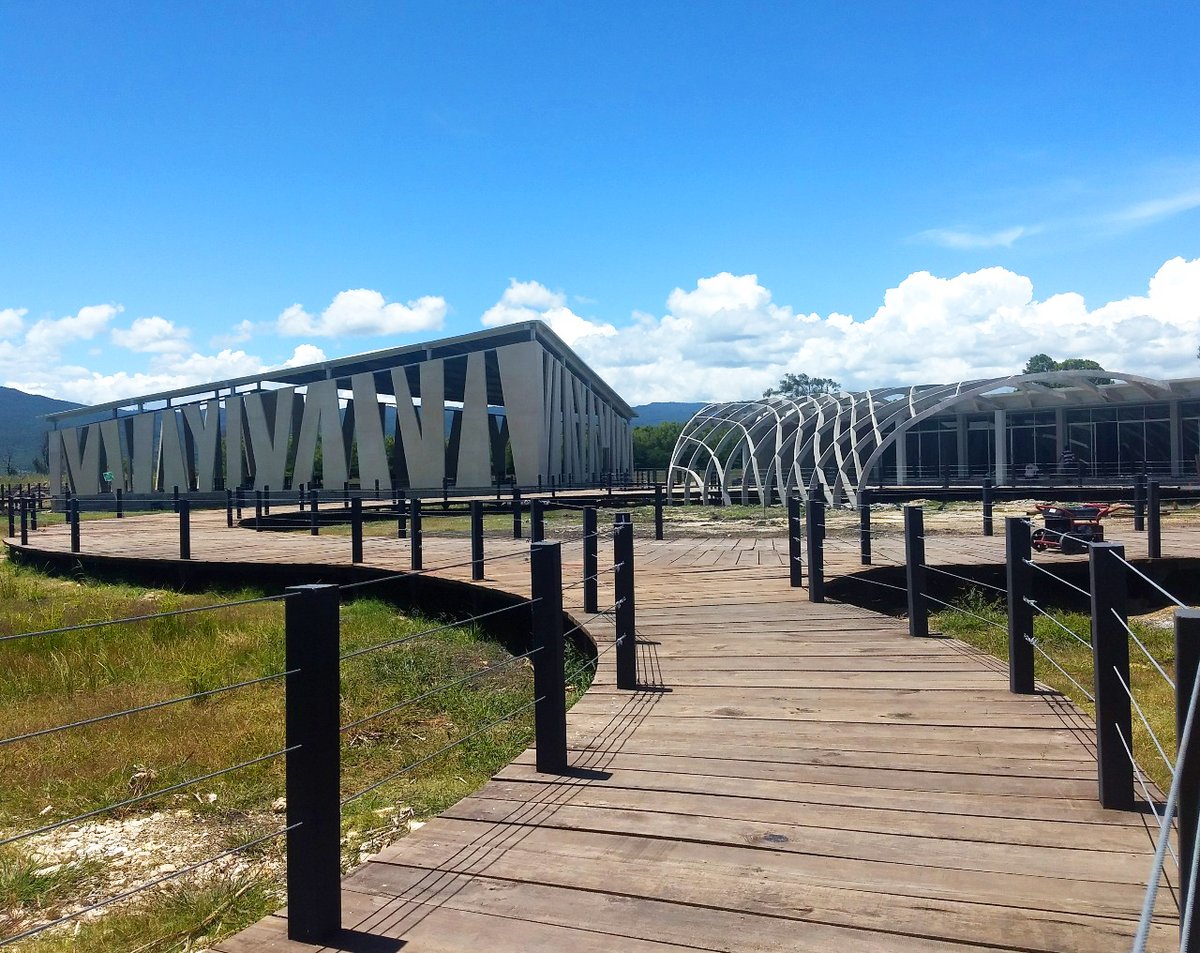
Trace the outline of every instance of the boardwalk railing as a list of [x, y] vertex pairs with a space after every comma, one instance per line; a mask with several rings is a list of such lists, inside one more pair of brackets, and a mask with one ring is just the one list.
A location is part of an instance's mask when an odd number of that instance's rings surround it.
[[[901, 552], [894, 537], [885, 541], [894, 565], [904, 567], [904, 586], [853, 572], [839, 579], [891, 589], [906, 600], [910, 637], [928, 637], [931, 605], [964, 614], [1005, 634], [1010, 691], [1016, 694], [1036, 694], [1035, 664], [1048, 665], [1095, 714], [1098, 802], [1107, 809], [1138, 810], [1140, 800], [1156, 819], [1155, 858], [1149, 876], [1142, 918], [1132, 949], [1140, 953], [1145, 947], [1162, 881], [1177, 883], [1181, 950], [1200, 951], [1200, 918], [1194, 914], [1196, 882], [1200, 874], [1200, 739], [1194, 737], [1200, 668], [1200, 610], [1192, 609], [1127, 558], [1123, 544], [1070, 539], [1088, 558], [1087, 586], [1070, 581], [1061, 570], [1070, 563], [1034, 559], [1031, 520], [1023, 515], [1004, 519], [1006, 587], [998, 586], [928, 562], [923, 508], [905, 506]], [[1128, 621], [1130, 580], [1174, 605], [1174, 678], [1170, 672], [1172, 658], [1158, 659]], [[1136, 653], [1142, 668], [1169, 687], [1173, 701], [1174, 740], [1162, 737], [1131, 677], [1131, 653]], [[810, 600], [824, 600], [828, 580], [824, 579], [825, 506], [809, 501], [805, 518]], [[990, 600], [1003, 599], [1005, 623], [931, 593], [930, 574], [944, 576]], [[1076, 631], [1034, 598], [1037, 584], [1058, 588], [1063, 598], [1087, 605], [1090, 630]], [[1156, 482], [1146, 481], [1141, 522], [1147, 534], [1147, 554], [1151, 560], [1161, 557], [1160, 498]], [[880, 535], [871, 531], [869, 499], [859, 510], [859, 554], [862, 565], [875, 565]], [[1088, 650], [1090, 675], [1082, 676], [1052, 648], [1062, 636]], [[788, 506], [792, 585], [800, 584], [799, 502]], [[1170, 783], [1165, 799], [1138, 758], [1146, 756], [1160, 760]], [[1048, 641], [1035, 635], [1035, 618], [1060, 636]], [[981, 535], [988, 535], [992, 514], [985, 497]], [[1066, 536], [1040, 527], [1042, 534]]]
[[[339, 606], [345, 594], [466, 564], [410, 570], [342, 585], [298, 585], [278, 595], [160, 613], [0, 636], [0, 645], [202, 612], [209, 613], [264, 602], [284, 602], [285, 668], [272, 674], [0, 739], [1, 747], [277, 681], [284, 682], [285, 745], [279, 750], [0, 839], [0, 848], [117, 810], [140, 805], [231, 773], [280, 759], [285, 762], [287, 821], [277, 829], [62, 916], [0, 939], [0, 948], [24, 940], [72, 920], [190, 874], [281, 836], [286, 838], [289, 938], [313, 943], [332, 937], [341, 928], [341, 817], [345, 806], [482, 734], [532, 710], [537, 771], [557, 774], [568, 770], [566, 688], [610, 650], [615, 650], [618, 688], [633, 689], [639, 685], [635, 622], [633, 525], [627, 514], [619, 514], [613, 526], [614, 562], [598, 569], [596, 509], [584, 508], [581, 537], [591, 553], [583, 579], [564, 587], [560, 543], [534, 540], [527, 552], [511, 552], [493, 559], [529, 559], [531, 596], [479, 614], [364, 647], [342, 651]], [[532, 699], [343, 797], [341, 763], [342, 738], [419, 702], [527, 661], [534, 668]], [[341, 667], [365, 656], [394, 649], [451, 627], [471, 624], [516, 612], [529, 613], [529, 650], [449, 680], [346, 723], [340, 722]], [[572, 672], [565, 671], [565, 639], [597, 619], [612, 619], [615, 639]], [[584, 619], [564, 631], [563, 593], [581, 585], [587, 594]], [[596, 582], [608, 572], [614, 574], [614, 602], [602, 610], [597, 607]], [[418, 552], [421, 528], [419, 500], [414, 502], [410, 525]], [[183, 498], [179, 502], [182, 559], [190, 508]], [[72, 507], [73, 550], [78, 551], [78, 500]], [[477, 504], [468, 510], [473, 532], [481, 523]], [[473, 551], [471, 563], [482, 571], [482, 555]], [[352, 514], [362, 512], [357, 499], [350, 501]], [[357, 555], [361, 556], [361, 533], [354, 536]]]

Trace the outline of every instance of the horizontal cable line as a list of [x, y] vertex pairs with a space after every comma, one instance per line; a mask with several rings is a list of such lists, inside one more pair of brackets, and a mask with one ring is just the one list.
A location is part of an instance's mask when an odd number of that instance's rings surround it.
[[866, 578], [858, 574], [848, 574], [848, 575], [837, 578], [865, 583], [902, 592], [908, 592], [905, 587]]
[[1133, 631], [1126, 620], [1122, 618], [1115, 608], [1111, 608], [1110, 610], [1114, 616], [1160, 674], [1172, 689], [1176, 689], [1176, 683], [1167, 673], [1160, 663], [1154, 658], [1147, 648]]
[[1027, 565], [1035, 569], [1056, 580], [1062, 584], [1086, 597], [1091, 598], [1091, 592], [1070, 582], [1058, 575], [1050, 571], [1043, 566], [1031, 559], [1026, 558], [1021, 560]]
[[402, 775], [511, 718], [532, 707], [545, 698], [541, 697], [533, 700], [468, 734], [405, 766], [392, 774], [341, 800], [342, 807], [380, 787], [395, 780]]
[[124, 808], [204, 781], [211, 780], [232, 772], [280, 757], [298, 749], [299, 745], [289, 747], [210, 773], [192, 778], [161, 789], [118, 802], [25, 832], [0, 840], [0, 847], [61, 828], [104, 813]]
[[214, 696], [222, 693], [271, 681], [297, 673], [300, 669], [294, 669], [278, 673], [166, 700], [56, 726], [33, 731], [0, 740], [0, 747], [20, 741], [28, 740], [70, 729], [82, 727], [140, 713], [154, 710], [193, 700]]
[[1157, 583], [1143, 573], [1127, 560], [1122, 557], [1118, 557], [1123, 564], [1130, 570], [1154, 587], [1158, 591], [1169, 599], [1178, 607], [1183, 608], [1189, 607]]
[[258, 837], [199, 862], [169, 873], [74, 912], [10, 937], [0, 940], [0, 946], [6, 946], [21, 940], [32, 937], [52, 928], [160, 885], [187, 875], [201, 868], [298, 828], [301, 823], [296, 823], [279, 829], [271, 833]]
[[345, 732], [369, 722], [421, 701], [454, 687], [506, 668], [522, 660], [527, 659], [543, 649], [540, 646], [525, 653], [475, 671], [429, 690], [423, 693], [390, 706], [375, 713], [361, 718], [342, 726], [338, 731]]
[[0, 636], [0, 642], [67, 633], [101, 627], [173, 617], [203, 612], [281, 600], [289, 598], [295, 593], [280, 594], [206, 606], [188, 608], [125, 618], [84, 623], [39, 631]]
[[[345, 584], [338, 587], [340, 591], [346, 591], [431, 573], [450, 569], [461, 568], [475, 564], [478, 561], [469, 559], [461, 562], [431, 567], [423, 569], [406, 571], [368, 580]], [[486, 557], [487, 562], [494, 562], [507, 559], [516, 558], [529, 559], [528, 551], [517, 551], [512, 553]]]
[[[1096, 544], [1094, 543], [1069, 534], [1043, 527], [1036, 527], [1046, 534], [1059, 537], [1060, 545], [1062, 540], [1069, 539], [1083, 547], [1090, 549]], [[1033, 525], [1031, 521], [1027, 521], [1029, 526]]]
[[1060, 672], [1090, 701], [1094, 703], [1096, 698], [1086, 689], [1064, 668], [1045, 651], [1037, 640], [1029, 636], [1024, 636], [1025, 640], [1041, 655]]
[[581, 623], [579, 623], [570, 629], [563, 632], [564, 638], [584, 628], [590, 622], [602, 617], [606, 618], [620, 606], [624, 603], [625, 599], [620, 599], [610, 607], [592, 614]]
[[972, 617], [979, 621], [1005, 632], [1008, 631], [1007, 626], [988, 619], [960, 606], [949, 603], [932, 596], [926, 593], [923, 598], [937, 603], [952, 611], [962, 613]]
[[930, 571], [936, 572], [959, 580], [970, 584], [979, 587], [987, 588], [1003, 594], [1007, 594], [1007, 590], [1003, 588], [984, 582], [970, 579], [966, 577], [932, 566], [925, 564], [924, 568]]
[[1140, 718], [1148, 733], [1150, 738], [1167, 768], [1172, 777], [1174, 773], [1174, 766], [1164, 749], [1149, 721], [1126, 680], [1114, 665], [1113, 670], [1130, 701]]
[[1040, 607], [1036, 601], [1028, 597], [1023, 597], [1023, 601], [1034, 609], [1035, 611], [1082, 644], [1092, 649], [1092, 644], [1089, 639], [1085, 639], [1066, 626], [1053, 616]]
[[[564, 684], [568, 684], [574, 682], [578, 677], [589, 669], [591, 669], [594, 675], [596, 670], [597, 664], [593, 661], [586, 662], [564, 677]], [[597, 661], [601, 655], [597, 654]]]
[[344, 661], [356, 658], [363, 655], [404, 644], [425, 636], [457, 627], [468, 625], [476, 621], [520, 608], [532, 605], [539, 600], [530, 599], [505, 607], [476, 615], [462, 620], [454, 621], [430, 628], [395, 639], [349, 651], [340, 655], [339, 660]]
[[563, 592], [569, 591], [583, 585], [587, 582], [600, 579], [598, 578], [610, 572], [615, 571], [623, 566], [625, 562], [618, 562], [611, 566], [599, 571], [593, 575], [585, 577], [577, 582], [562, 588]]
[[[1131, 748], [1125, 737], [1120, 725], [1114, 725], [1117, 734], [1123, 748], [1128, 756], [1138, 782], [1142, 790], [1147, 804], [1161, 828], [1161, 816], [1155, 806], [1153, 798], [1147, 784], [1143, 773], [1132, 753]], [[1178, 858], [1173, 848], [1168, 843], [1168, 850], [1178, 866]]]

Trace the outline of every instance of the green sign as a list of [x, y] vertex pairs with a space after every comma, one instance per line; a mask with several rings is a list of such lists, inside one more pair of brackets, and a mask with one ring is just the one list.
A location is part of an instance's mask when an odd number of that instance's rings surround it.
[[114, 474], [110, 471], [105, 471], [102, 476], [103, 480], [111, 483], [114, 479]]

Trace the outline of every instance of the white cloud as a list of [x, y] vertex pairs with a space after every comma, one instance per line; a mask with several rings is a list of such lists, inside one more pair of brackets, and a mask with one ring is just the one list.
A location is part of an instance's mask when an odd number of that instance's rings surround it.
[[848, 389], [1002, 376], [1019, 370], [1030, 355], [1043, 351], [1057, 357], [1089, 357], [1114, 370], [1163, 377], [1200, 376], [1195, 354], [1200, 343], [1200, 259], [1167, 261], [1150, 280], [1147, 292], [1089, 309], [1081, 295], [1070, 293], [1037, 300], [1030, 279], [997, 266], [945, 279], [919, 271], [885, 292], [882, 305], [864, 321], [836, 313], [823, 317], [773, 303], [771, 292], [753, 275], [722, 274], [699, 280], [694, 289], [672, 291], [662, 317], [635, 312], [633, 323], [609, 338], [592, 337], [581, 340], [575, 349], [630, 402], [754, 398], [788, 372], [834, 377]]
[[57, 319], [44, 319], [36, 322], [27, 330], [24, 341], [25, 346], [34, 352], [52, 358], [65, 346], [81, 340], [91, 340], [104, 330], [111, 319], [124, 310], [120, 305], [94, 305], [82, 307], [76, 315]]
[[158, 316], [136, 318], [128, 329], [114, 328], [110, 334], [115, 344], [140, 353], [155, 353], [164, 354], [185, 352], [188, 348], [189, 330], [179, 328], [172, 322]]
[[244, 320], [235, 325], [228, 334], [217, 335], [210, 339], [210, 346], [223, 348], [246, 342], [253, 337], [258, 327], [253, 321]]
[[390, 335], [441, 329], [448, 308], [445, 299], [439, 296], [425, 296], [404, 304], [396, 302], [388, 303], [378, 291], [366, 289], [353, 289], [338, 293], [329, 306], [318, 316], [311, 315], [298, 303], [287, 308], [277, 317], [276, 326], [280, 333], [291, 336]]
[[327, 361], [326, 355], [322, 349], [312, 344], [301, 344], [296, 347], [291, 357], [280, 366], [287, 368], [298, 367]]
[[1112, 215], [1111, 220], [1115, 224], [1138, 225], [1155, 221], [1174, 216], [1200, 207], [1200, 189], [1193, 188], [1177, 194], [1134, 204]]
[[497, 303], [483, 314], [481, 321], [485, 327], [493, 327], [541, 319], [570, 346], [589, 336], [611, 337], [617, 334], [616, 328], [610, 324], [590, 321], [580, 316], [566, 306], [566, 294], [552, 291], [536, 281], [521, 282], [513, 278]]
[[24, 329], [23, 317], [27, 314], [27, 309], [5, 308], [0, 310], [0, 339], [6, 339], [18, 336]]
[[1040, 227], [1015, 226], [990, 232], [981, 232], [958, 228], [939, 228], [926, 230], [918, 233], [915, 237], [944, 247], [961, 250], [972, 250], [1001, 247], [1010, 248], [1018, 239], [1040, 232]]

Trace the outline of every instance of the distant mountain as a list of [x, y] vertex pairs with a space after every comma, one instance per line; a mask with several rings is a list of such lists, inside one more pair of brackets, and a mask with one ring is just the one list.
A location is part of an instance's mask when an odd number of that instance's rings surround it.
[[648, 404], [633, 407], [639, 416], [633, 419], [633, 426], [651, 426], [666, 422], [686, 423], [702, 408], [707, 405], [707, 402], [692, 403], [688, 402], [653, 402]]
[[22, 473], [32, 471], [34, 459], [41, 455], [43, 435], [50, 427], [39, 415], [75, 408], [83, 405], [37, 395], [32, 395], [12, 388], [0, 387], [0, 473], [6, 472], [9, 466]]

